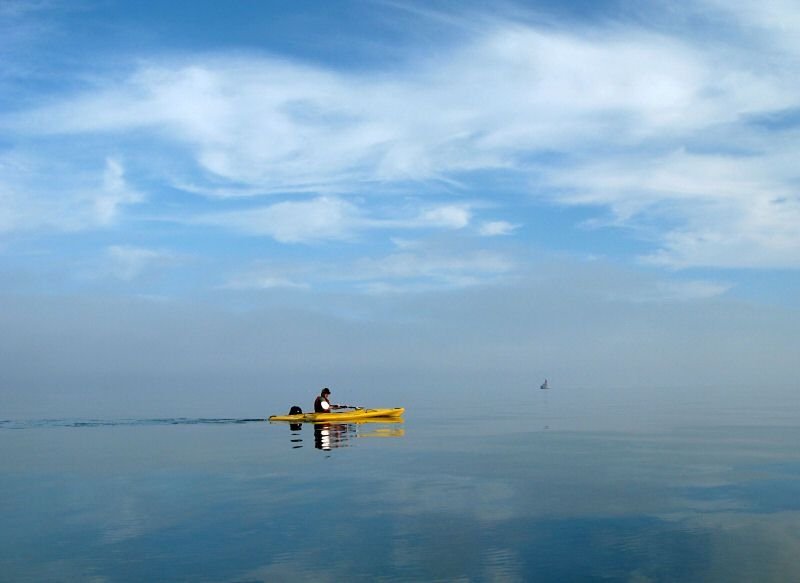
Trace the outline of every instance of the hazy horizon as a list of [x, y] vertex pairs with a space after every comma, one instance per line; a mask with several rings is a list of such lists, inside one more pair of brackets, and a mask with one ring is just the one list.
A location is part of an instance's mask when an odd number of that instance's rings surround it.
[[463, 391], [524, 405], [526, 392], [548, 377], [555, 387], [656, 392], [665, 387], [737, 392], [796, 388], [800, 334], [800, 197], [796, 165], [800, 104], [800, 20], [791, 2], [703, 0], [689, 7], [667, 2], [504, 2], [490, 10], [477, 3], [325, 2], [222, 4], [207, 1], [144, 6], [127, 2], [11, 2], [0, 5], [0, 311], [0, 396], [2, 416], [267, 415], [295, 403], [307, 405], [322, 385], [371, 407], [447, 401]]

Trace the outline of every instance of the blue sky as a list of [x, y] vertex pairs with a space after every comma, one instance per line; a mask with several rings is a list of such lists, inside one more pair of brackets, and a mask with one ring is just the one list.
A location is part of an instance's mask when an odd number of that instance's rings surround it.
[[[93, 333], [124, 312], [143, 314], [113, 333], [120, 345], [107, 359], [111, 379], [138, 369], [133, 349], [144, 322], [158, 322], [163, 312], [191, 313], [154, 354], [192, 335], [233, 325], [225, 318], [257, 313], [227, 331], [233, 338], [248, 338], [255, 320], [277, 318], [298, 330], [296, 350], [309, 349], [307, 378], [286, 366], [280, 380], [315, 383], [315, 374], [356, 381], [341, 371], [358, 369], [347, 348], [370, 349], [384, 370], [434, 370], [445, 380], [479, 355], [496, 354], [482, 369], [538, 378], [554, 370], [573, 383], [637, 384], [667, 371], [689, 371], [721, 383], [694, 355], [682, 332], [716, 313], [699, 331], [710, 360], [744, 378], [759, 378], [767, 365], [776, 382], [793, 383], [790, 363], [800, 288], [800, 200], [798, 184], [800, 12], [782, 0], [726, 2], [506, 2], [494, 4], [454, 2], [16, 2], [0, 3], [0, 292], [7, 306], [2, 342], [17, 356], [4, 389], [19, 394], [66, 377], [65, 364], [34, 372], [32, 353], [59, 353], [52, 313], [88, 311], [68, 328], [83, 356], [74, 356], [76, 386], [100, 386], [86, 376], [104, 339]], [[574, 356], [607, 338], [613, 329], [637, 372], [622, 374], [604, 361]], [[196, 362], [215, 362], [220, 377], [243, 364], [218, 356], [230, 347], [211, 342], [169, 376], [193, 376]], [[421, 330], [428, 327], [429, 350], [457, 333], [462, 353], [429, 361], [411, 349]], [[364, 337], [336, 334], [341, 370], [325, 365], [329, 338], [318, 331], [350, 327], [356, 320]], [[551, 349], [539, 345], [544, 328], [573, 331]], [[283, 339], [278, 333], [255, 338], [245, 351], [269, 350]], [[148, 361], [153, 383], [168, 386], [165, 373]], [[778, 347], [774, 363], [757, 359], [764, 345]], [[731, 347], [729, 334], [764, 344]], [[268, 381], [271, 369], [266, 363], [252, 374]], [[661, 338], [649, 355], [641, 343]], [[516, 332], [505, 318], [523, 323]]]

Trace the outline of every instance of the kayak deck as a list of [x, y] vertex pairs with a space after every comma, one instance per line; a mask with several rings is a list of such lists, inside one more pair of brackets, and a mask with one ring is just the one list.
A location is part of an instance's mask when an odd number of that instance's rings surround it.
[[311, 422], [339, 422], [356, 421], [368, 419], [384, 419], [391, 420], [402, 416], [405, 409], [401, 407], [396, 408], [368, 409], [361, 408], [349, 411], [326, 413], [303, 413], [291, 415], [273, 415], [268, 418], [269, 421], [285, 421], [294, 423]]

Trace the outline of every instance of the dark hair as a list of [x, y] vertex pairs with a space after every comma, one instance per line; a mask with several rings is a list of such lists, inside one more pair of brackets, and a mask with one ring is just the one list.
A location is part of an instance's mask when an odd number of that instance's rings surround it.
[[327, 387], [325, 388], [323, 388], [321, 392], [321, 395], [328, 394], [332, 393], [331, 392]]

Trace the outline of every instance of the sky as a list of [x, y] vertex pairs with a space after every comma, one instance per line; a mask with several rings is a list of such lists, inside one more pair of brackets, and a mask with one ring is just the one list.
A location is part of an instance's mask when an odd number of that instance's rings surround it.
[[796, 388], [800, 321], [800, 11], [789, 0], [528, 2], [370, 1], [167, 2], [0, 0], [0, 394], [7, 416], [242, 412], [311, 400], [321, 385], [372, 406], [394, 406], [425, 397], [446, 401], [458, 393], [521, 400], [547, 376], [553, 386], [640, 390], [688, 385], [746, 391], [763, 384]]

